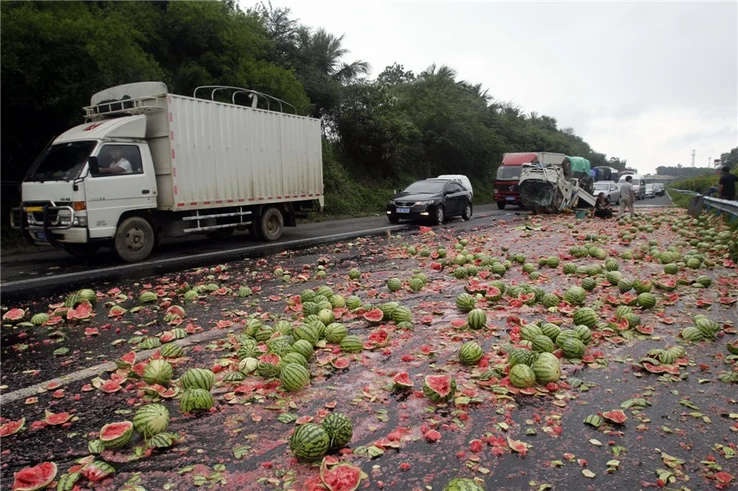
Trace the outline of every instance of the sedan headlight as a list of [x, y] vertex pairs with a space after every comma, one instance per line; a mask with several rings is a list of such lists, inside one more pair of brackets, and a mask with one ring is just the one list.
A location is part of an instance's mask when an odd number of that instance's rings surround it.
[[427, 206], [433, 204], [434, 201], [432, 200], [427, 200], [423, 201], [416, 201], [414, 205], [415, 206]]

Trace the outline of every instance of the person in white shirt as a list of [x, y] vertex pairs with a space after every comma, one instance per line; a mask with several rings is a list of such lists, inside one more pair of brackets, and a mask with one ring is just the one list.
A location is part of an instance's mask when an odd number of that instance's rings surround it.
[[113, 150], [112, 154], [113, 162], [106, 168], [100, 168], [100, 174], [132, 174], [132, 168], [131, 164], [127, 159], [123, 158], [122, 151], [118, 150]]
[[625, 211], [626, 207], [629, 209], [631, 218], [635, 218], [635, 213], [633, 204], [635, 200], [635, 195], [633, 187], [631, 183], [633, 178], [630, 176], [626, 176], [626, 182], [621, 185], [620, 189], [621, 195], [621, 199], [619, 208], [618, 219], [622, 217]]

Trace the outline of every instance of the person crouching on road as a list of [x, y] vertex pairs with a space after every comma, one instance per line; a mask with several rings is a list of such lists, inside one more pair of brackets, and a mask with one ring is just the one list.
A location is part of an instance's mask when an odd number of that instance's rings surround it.
[[625, 211], [626, 207], [629, 209], [631, 218], [634, 218], [635, 216], [634, 206], [635, 196], [634, 190], [632, 184], [632, 176], [628, 175], [626, 178], [626, 182], [622, 184], [620, 188], [621, 194], [621, 198], [618, 216], [618, 219], [622, 217]]
[[610, 202], [609, 197], [605, 196], [604, 192], [600, 192], [597, 197], [593, 210], [592, 215], [599, 218], [607, 219], [612, 218], [613, 213], [610, 207]]

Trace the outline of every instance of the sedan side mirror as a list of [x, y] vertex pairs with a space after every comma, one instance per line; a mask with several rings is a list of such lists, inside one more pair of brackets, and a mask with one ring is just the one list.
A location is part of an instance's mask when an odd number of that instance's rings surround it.
[[99, 161], [97, 156], [92, 156], [88, 158], [88, 165], [90, 172], [91, 175], [100, 175]]

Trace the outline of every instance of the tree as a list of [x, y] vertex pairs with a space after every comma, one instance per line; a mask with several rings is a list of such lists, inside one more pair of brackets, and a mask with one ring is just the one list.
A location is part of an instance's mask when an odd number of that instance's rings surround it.
[[720, 166], [727, 166], [732, 169], [738, 167], [738, 147], [735, 147], [729, 152], [721, 154], [721, 161]]

